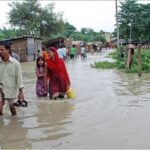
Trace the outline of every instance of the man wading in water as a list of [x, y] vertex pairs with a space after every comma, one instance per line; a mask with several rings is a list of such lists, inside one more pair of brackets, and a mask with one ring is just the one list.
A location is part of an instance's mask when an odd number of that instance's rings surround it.
[[14, 105], [13, 104], [14, 101], [18, 94], [18, 98], [21, 102], [21, 100], [24, 100], [23, 87], [22, 73], [20, 64], [17, 60], [10, 56], [9, 51], [11, 47], [9, 46], [11, 45], [5, 42], [1, 42], [0, 45], [0, 81], [0, 93], [1, 91], [0, 98], [0, 115], [3, 115], [3, 111], [4, 101], [5, 103], [6, 99], [9, 104], [10, 111], [12, 115], [16, 115], [16, 110]]

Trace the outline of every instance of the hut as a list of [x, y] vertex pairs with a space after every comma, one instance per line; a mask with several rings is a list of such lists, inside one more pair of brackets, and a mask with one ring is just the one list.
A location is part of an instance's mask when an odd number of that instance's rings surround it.
[[67, 49], [69, 49], [72, 45], [72, 39], [67, 38], [65, 39], [64, 40], [64, 44]]
[[65, 39], [64, 37], [58, 37], [56, 38], [49, 39], [47, 40], [42, 42], [42, 45], [46, 45], [44, 46], [49, 47], [53, 46], [57, 48], [62, 45], [65, 45], [65, 41], [64, 43]]
[[90, 42], [86, 44], [86, 45], [88, 52], [97, 51], [101, 51], [102, 45], [102, 43], [98, 41], [94, 41], [96, 42]]
[[41, 38], [30, 36], [32, 35], [24, 35], [26, 36], [22, 36], [9, 39], [3, 40], [1, 41], [10, 41], [12, 44], [13, 52], [17, 53], [20, 57], [20, 61], [23, 62], [32, 61], [36, 59], [37, 51], [40, 50], [41, 52]]

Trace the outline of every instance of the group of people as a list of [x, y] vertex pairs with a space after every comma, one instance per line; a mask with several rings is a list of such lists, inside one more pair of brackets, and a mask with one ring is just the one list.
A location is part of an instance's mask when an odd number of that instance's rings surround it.
[[70, 81], [68, 73], [63, 59], [59, 57], [57, 50], [55, 47], [50, 47], [46, 49], [44, 48], [43, 47], [42, 52], [41, 56], [38, 57], [36, 61], [36, 73], [37, 77], [36, 86], [36, 93], [38, 97], [43, 97], [48, 95], [49, 94], [50, 99], [64, 98], [65, 95], [67, 91], [70, 87]]
[[[43, 48], [42, 51], [42, 55], [39, 55], [36, 61], [36, 74], [37, 78], [36, 85], [36, 92], [37, 96], [41, 97], [48, 96], [49, 94], [50, 99], [64, 98], [68, 89], [69, 89], [71, 84], [69, 76], [63, 59], [58, 57], [58, 53], [55, 47], [51, 47], [47, 48]], [[6, 42], [0, 42], [0, 115], [3, 115], [3, 107], [6, 101], [8, 102], [11, 114], [16, 115], [17, 114], [16, 109], [14, 103], [18, 97], [18, 101], [24, 101], [24, 96], [23, 87], [24, 89], [22, 74], [21, 66], [19, 61], [20, 60], [13, 56], [12, 53], [11, 44], [10, 44]]]
[[[52, 47], [47, 48], [45, 47], [42, 48], [42, 52], [39, 54], [36, 60], [36, 74], [37, 78], [36, 85], [36, 93], [38, 97], [44, 97], [49, 95], [50, 99], [64, 98], [64, 97], [66, 94], [67, 90], [69, 90], [71, 82], [70, 84], [70, 81], [69, 76], [64, 61], [69, 57], [70, 59], [74, 59], [76, 57], [77, 53], [77, 51], [75, 45], [74, 45], [69, 49], [68, 49], [61, 45], [58, 48]], [[81, 58], [84, 58], [85, 56], [85, 51], [86, 51], [84, 46], [82, 46], [80, 52]]]
[[80, 52], [78, 49], [77, 51], [76, 45], [72, 45], [71, 47], [67, 47], [67, 48], [64, 46], [59, 46], [57, 49], [58, 54], [59, 58], [61, 58], [65, 60], [75, 59], [75, 58], [79, 57], [80, 54], [81, 58], [85, 58], [86, 56], [86, 50], [84, 45], [80, 47]]
[[[50, 47], [48, 48], [44, 47], [42, 48], [42, 52], [41, 54], [38, 50], [38, 55], [36, 61], [36, 70], [35, 68], [37, 78], [36, 85], [36, 93], [38, 97], [42, 97], [49, 96], [50, 98], [51, 99], [64, 98], [67, 92], [70, 88], [71, 83], [70, 80], [65, 64], [64, 60], [67, 55], [72, 59], [76, 57], [77, 50], [76, 49], [75, 45], [73, 45], [68, 52], [66, 48], [66, 50], [62, 47], [61, 46], [59, 50], [54, 47]], [[16, 116], [16, 109], [14, 103], [16, 99], [17, 97], [19, 102], [24, 101], [24, 94], [23, 89], [24, 87], [23, 82], [22, 73], [19, 56], [12, 52], [12, 44], [9, 43], [5, 41], [6, 42], [0, 42], [0, 115], [3, 115], [3, 107], [6, 101], [8, 102], [11, 114]], [[84, 57], [85, 49], [84, 47], [81, 47], [81, 57]], [[60, 55], [60, 49], [63, 48], [63, 52], [64, 56], [62, 58]]]

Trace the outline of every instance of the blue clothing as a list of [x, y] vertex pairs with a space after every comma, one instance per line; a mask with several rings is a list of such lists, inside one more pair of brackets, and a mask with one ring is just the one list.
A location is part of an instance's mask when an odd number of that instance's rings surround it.
[[62, 48], [58, 48], [60, 49], [57, 49], [57, 51], [59, 58], [62, 58], [63, 60], [64, 56], [64, 52]]

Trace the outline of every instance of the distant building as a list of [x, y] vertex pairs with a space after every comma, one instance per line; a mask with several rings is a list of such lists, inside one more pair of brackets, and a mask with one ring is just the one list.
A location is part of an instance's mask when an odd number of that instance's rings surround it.
[[0, 41], [11, 41], [13, 45], [13, 52], [18, 54], [20, 57], [20, 61], [23, 62], [32, 61], [36, 59], [37, 51], [40, 50], [41, 52], [41, 38], [30, 36], [32, 35], [24, 35], [26, 36], [22, 36], [14, 38], [3, 40]]
[[67, 49], [72, 47], [74, 44], [77, 49], [77, 53], [81, 52], [80, 51], [80, 47], [86, 43], [83, 41], [73, 41], [73, 39], [61, 37], [56, 37], [58, 38], [53, 38], [46, 41], [41, 44], [45, 45], [47, 47], [53, 46], [57, 48], [62, 45], [66, 47]]
[[53, 47], [57, 48], [62, 45], [65, 45], [65, 41], [64, 43], [65, 39], [64, 37], [56, 37], [58, 38], [54, 38], [48, 39], [48, 40], [43, 42], [42, 44], [46, 46], [47, 47], [55, 46]]

